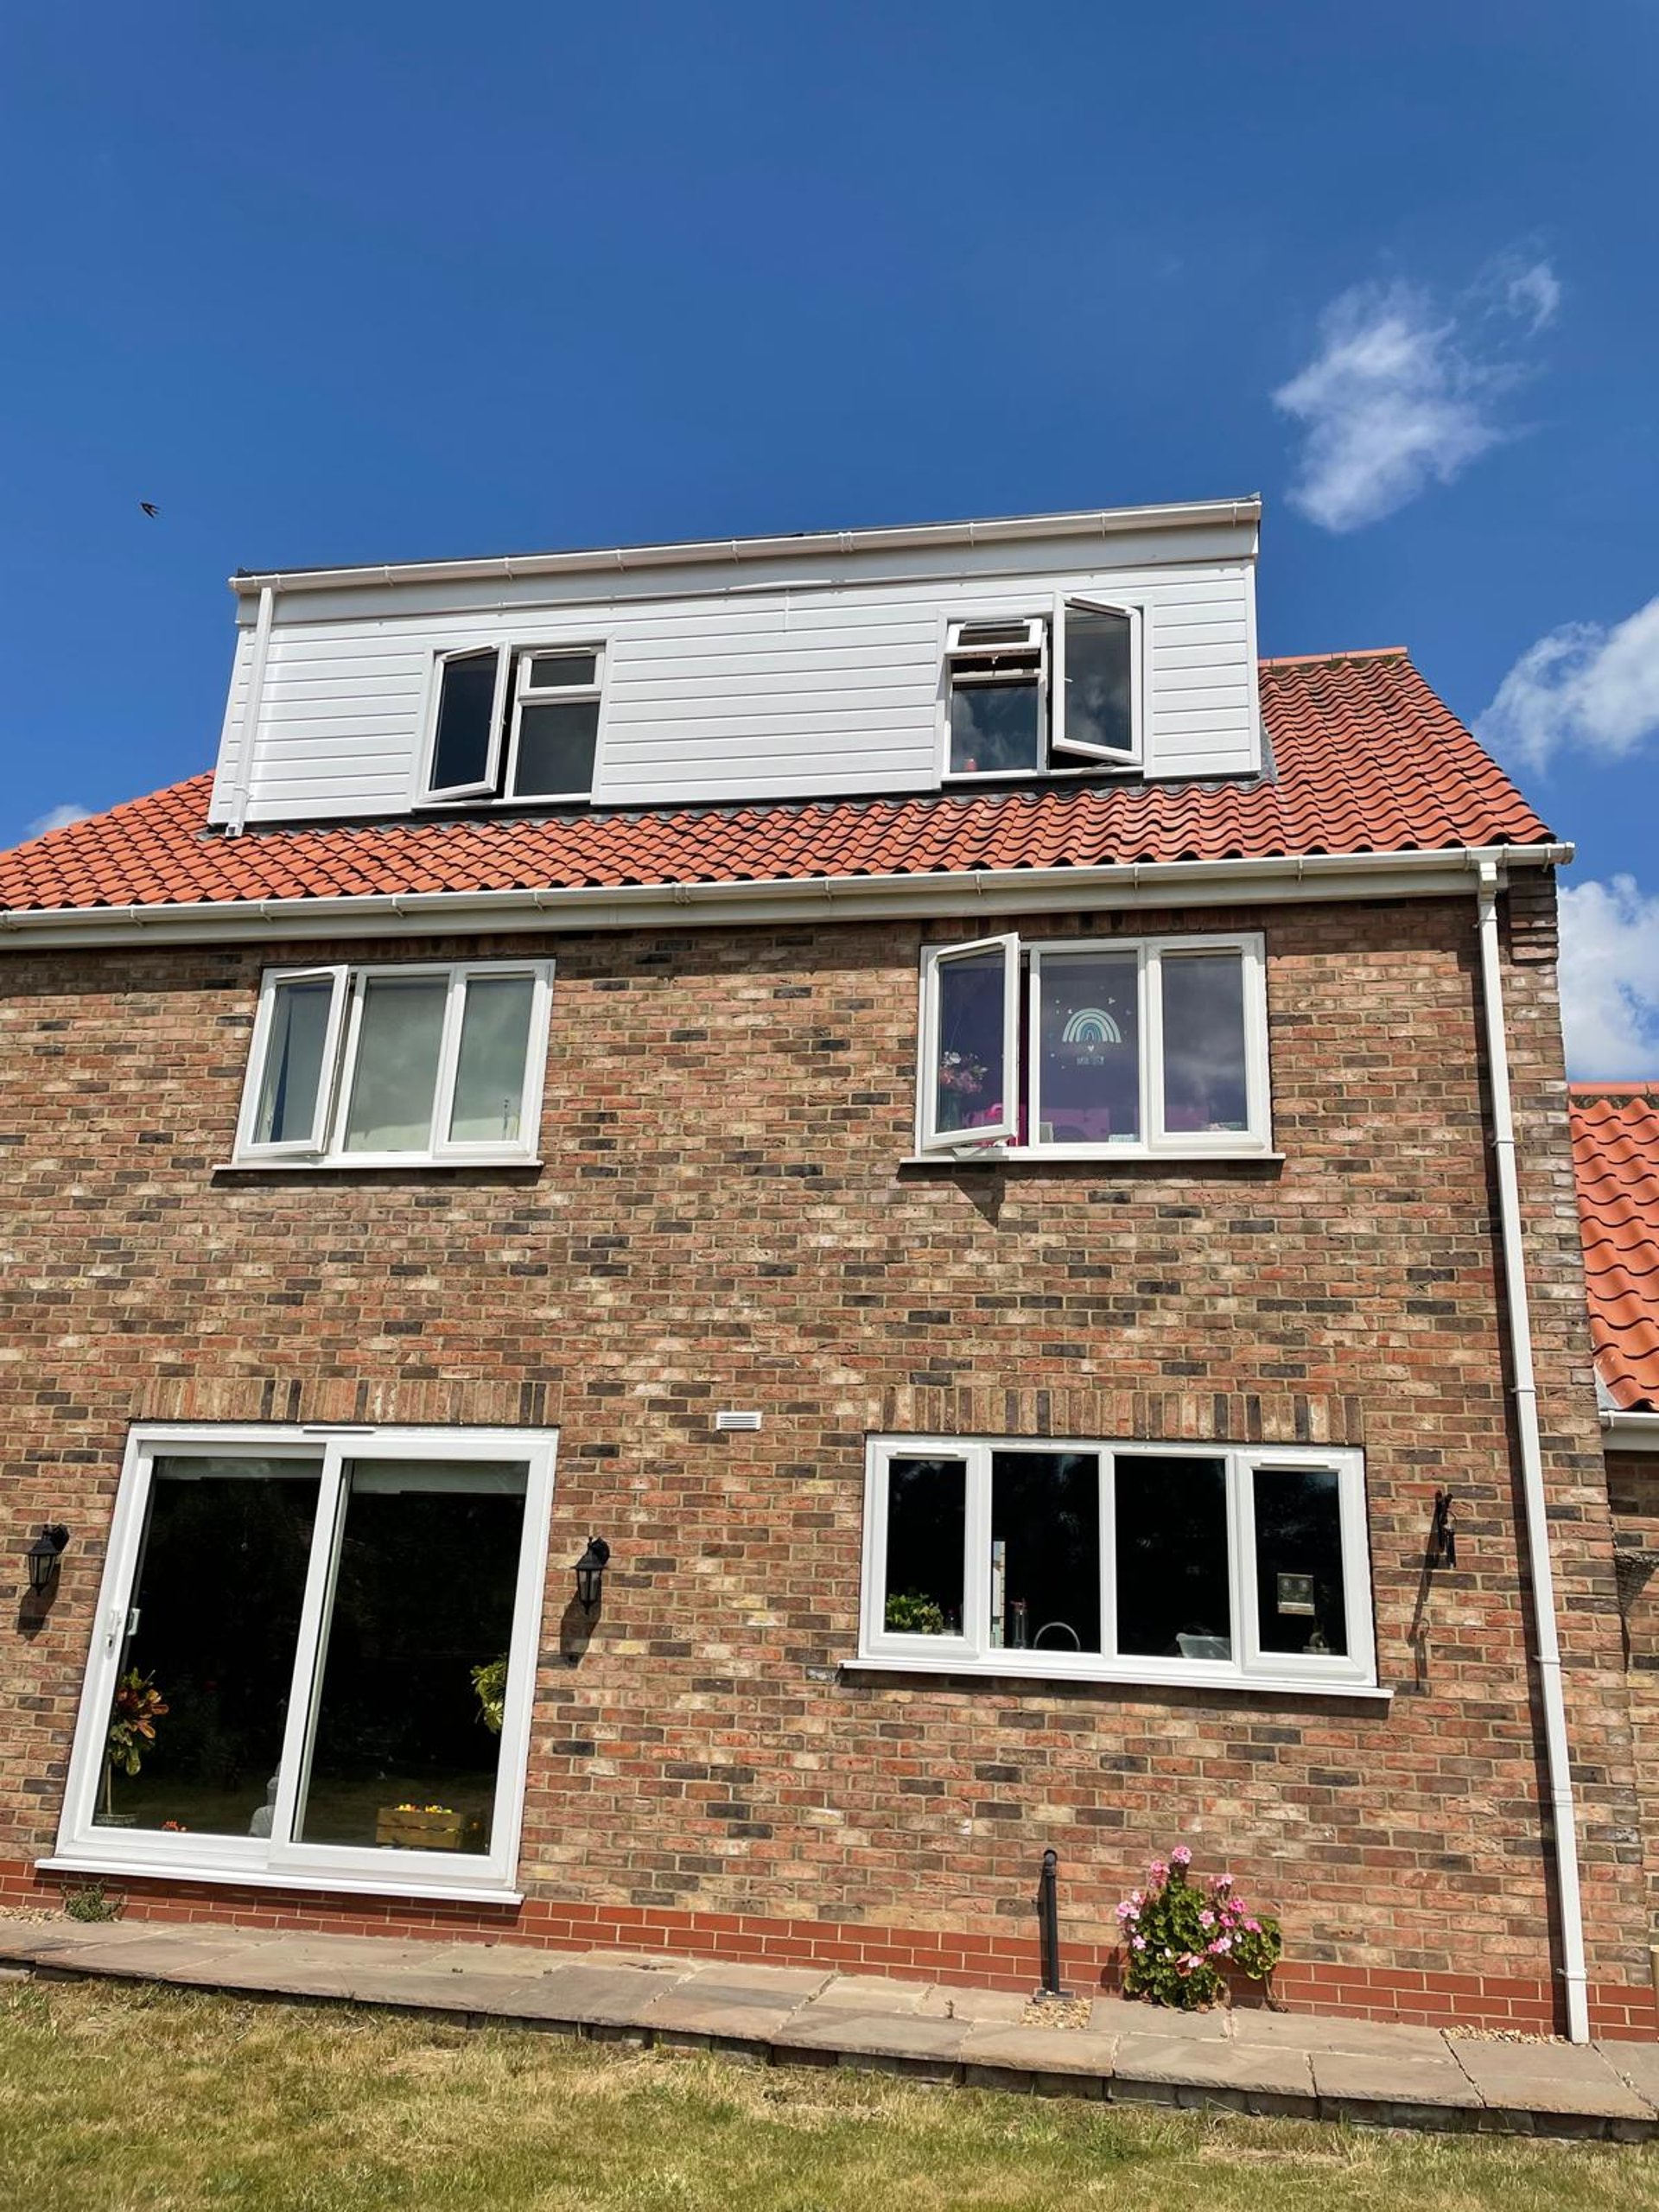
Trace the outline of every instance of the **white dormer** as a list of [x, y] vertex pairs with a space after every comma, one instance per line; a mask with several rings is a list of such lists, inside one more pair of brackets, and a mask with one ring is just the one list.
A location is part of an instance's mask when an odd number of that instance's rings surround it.
[[656, 805], [1006, 787], [1034, 779], [1206, 779], [1260, 771], [1254, 580], [1260, 504], [1253, 499], [811, 536], [235, 577], [240, 631], [210, 818], [223, 824], [568, 806]]

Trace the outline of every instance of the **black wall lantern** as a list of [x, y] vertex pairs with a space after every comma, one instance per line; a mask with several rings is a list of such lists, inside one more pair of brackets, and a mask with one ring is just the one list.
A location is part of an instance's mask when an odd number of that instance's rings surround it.
[[27, 1554], [30, 1590], [35, 1596], [43, 1596], [48, 1592], [58, 1569], [60, 1556], [69, 1540], [69, 1530], [64, 1524], [50, 1524], [43, 1527], [41, 1535], [29, 1548]]
[[609, 1545], [602, 1537], [593, 1536], [575, 1568], [577, 1597], [584, 1610], [591, 1613], [596, 1610], [601, 1599], [604, 1573], [611, 1554]]

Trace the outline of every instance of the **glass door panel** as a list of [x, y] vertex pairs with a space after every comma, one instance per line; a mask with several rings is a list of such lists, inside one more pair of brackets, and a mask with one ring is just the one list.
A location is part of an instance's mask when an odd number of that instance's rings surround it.
[[229, 1836], [269, 1836], [320, 1484], [320, 1465], [303, 1459], [178, 1455], [156, 1458], [109, 1723], [94, 1826]]
[[482, 1854], [491, 1850], [498, 1782], [500, 1719], [528, 1487], [524, 1465], [360, 1459], [346, 1467], [306, 1767], [295, 1818], [296, 1843]]

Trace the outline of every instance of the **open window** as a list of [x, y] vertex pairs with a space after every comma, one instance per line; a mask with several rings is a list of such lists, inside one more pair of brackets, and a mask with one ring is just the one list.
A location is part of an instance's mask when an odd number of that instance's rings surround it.
[[[1245, 936], [1028, 941], [1013, 936], [926, 950], [923, 962], [917, 1149], [925, 1154], [1098, 1157], [1264, 1153], [1271, 1143], [1264, 963], [1261, 937]], [[1009, 1008], [1020, 1009], [1012, 1046], [1004, 1043]]]
[[1046, 621], [1038, 619], [958, 622], [950, 625], [947, 635], [947, 687], [949, 724], [949, 772], [954, 775], [1032, 773], [1043, 766], [1046, 723], [1048, 653]]
[[1055, 663], [1058, 673], [1053, 704], [1052, 748], [1056, 756], [1122, 764], [1136, 757], [1141, 721], [1140, 632], [1141, 616], [1137, 611], [1085, 599], [1063, 601], [1057, 610]]
[[885, 1437], [868, 1446], [861, 1658], [900, 1669], [1179, 1683], [1262, 1681], [1289, 1688], [1375, 1684], [1363, 1459], [1356, 1450], [1096, 1441]]
[[425, 800], [445, 803], [472, 798], [579, 802], [592, 796], [603, 689], [604, 648], [591, 645], [518, 647], [504, 645], [440, 654], [433, 665]]
[[1018, 937], [1003, 936], [948, 948], [931, 948], [924, 954], [921, 1149], [956, 1151], [1009, 1139], [1018, 1129], [1020, 950]]
[[238, 1164], [382, 1166], [529, 1160], [535, 1157], [550, 1005], [551, 962], [505, 962], [268, 971], [263, 982], [235, 1152]]
[[498, 787], [501, 749], [503, 709], [509, 656], [505, 646], [440, 655], [435, 671], [435, 704], [427, 796], [436, 800], [493, 796]]
[[950, 778], [998, 779], [1135, 764], [1141, 759], [1144, 721], [1144, 609], [1086, 597], [1060, 598], [1045, 613], [954, 620], [947, 626], [945, 649], [946, 774]]
[[189, 1427], [135, 1431], [121, 1480], [73, 1753], [58, 1863], [166, 1876], [289, 1881], [301, 1886], [449, 1895], [506, 1891], [514, 1878], [543, 1592], [556, 1440], [549, 1431]]

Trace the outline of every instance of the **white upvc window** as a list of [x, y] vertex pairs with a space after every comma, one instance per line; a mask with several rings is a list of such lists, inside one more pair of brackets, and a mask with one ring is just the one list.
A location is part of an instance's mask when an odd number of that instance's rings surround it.
[[583, 642], [521, 646], [505, 643], [437, 653], [433, 658], [428, 690], [423, 798], [437, 804], [476, 799], [537, 802], [584, 802], [591, 797], [600, 736], [605, 654], [602, 645]]
[[1142, 606], [1060, 594], [1039, 612], [952, 620], [945, 628], [944, 698], [944, 772], [946, 779], [1000, 779], [1137, 764], [1142, 758], [1146, 694], [1147, 611]]
[[1023, 941], [1014, 935], [925, 949], [921, 973], [917, 1150], [938, 1156], [1122, 1158], [1267, 1153], [1271, 1144], [1265, 967], [1262, 936], [1248, 934]]
[[1254, 1684], [1292, 1689], [1376, 1688], [1363, 1455], [1351, 1448], [885, 1436], [868, 1446], [860, 1661], [902, 1671], [968, 1672], [1168, 1684]]
[[73, 1748], [56, 1865], [122, 1872], [444, 1896], [510, 1895], [517, 1873], [525, 1767], [541, 1627], [556, 1437], [552, 1431], [190, 1426], [146, 1425], [131, 1432], [115, 1512]]
[[534, 1161], [547, 1048], [553, 963], [530, 960], [363, 967], [337, 965], [268, 970], [263, 979], [238, 1130], [235, 1162], [243, 1165], [375, 1166]]

